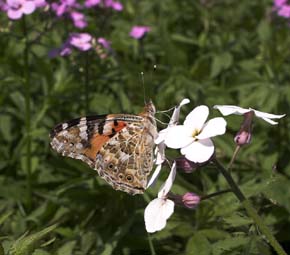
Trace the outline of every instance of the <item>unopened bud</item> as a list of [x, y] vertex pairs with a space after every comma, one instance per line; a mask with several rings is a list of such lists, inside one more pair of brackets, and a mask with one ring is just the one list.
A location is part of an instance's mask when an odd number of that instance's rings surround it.
[[208, 161], [204, 163], [196, 163], [189, 160], [183, 156], [182, 156], [175, 159], [177, 169], [185, 173], [191, 173], [198, 169], [198, 168], [207, 164], [208, 162]]
[[190, 192], [185, 193], [182, 197], [182, 199], [184, 206], [190, 209], [194, 209], [200, 202], [201, 198], [197, 194]]
[[174, 201], [175, 204], [181, 206], [191, 209], [193, 209], [200, 203], [201, 199], [201, 197], [196, 194], [192, 192], [188, 192], [183, 195], [177, 195], [170, 192], [168, 195], [168, 198]]
[[249, 144], [251, 140], [252, 126], [252, 121], [254, 116], [254, 112], [252, 111], [250, 111], [244, 114], [244, 120], [241, 126], [239, 131], [236, 135], [234, 139], [235, 143], [240, 146], [247, 144]]

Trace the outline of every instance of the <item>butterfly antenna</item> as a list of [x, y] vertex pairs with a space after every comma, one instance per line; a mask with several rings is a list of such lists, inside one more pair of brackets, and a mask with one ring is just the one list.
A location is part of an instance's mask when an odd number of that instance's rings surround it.
[[140, 74], [141, 75], [141, 79], [143, 90], [143, 92], [144, 104], [148, 103], [146, 101], [146, 97], [145, 82], [144, 78], [144, 74], [143, 70]]

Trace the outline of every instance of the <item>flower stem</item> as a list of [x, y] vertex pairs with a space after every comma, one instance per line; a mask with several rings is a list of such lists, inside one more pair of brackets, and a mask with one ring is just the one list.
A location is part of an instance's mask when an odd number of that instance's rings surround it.
[[219, 170], [223, 175], [227, 181], [233, 192], [239, 200], [249, 215], [259, 228], [260, 230], [265, 236], [278, 255], [287, 255], [287, 254], [279, 243], [269, 229], [264, 223], [262, 219], [258, 214], [248, 199], [246, 198], [233, 179], [231, 175], [215, 157], [212, 161], [213, 161]]
[[85, 52], [85, 59], [84, 76], [85, 92], [85, 108], [86, 114], [88, 114], [89, 108], [89, 56], [88, 52]]
[[204, 200], [209, 199], [213, 197], [218, 196], [229, 192], [233, 192], [232, 191], [231, 189], [228, 189], [224, 190], [212, 193], [207, 195], [201, 196], [201, 200]]
[[148, 232], [148, 239], [150, 250], [151, 255], [156, 255], [156, 254], [152, 240], [150, 235]]
[[239, 151], [241, 147], [238, 145], [235, 150], [230, 162], [227, 168], [227, 169], [230, 173], [230, 169], [232, 168], [233, 163], [236, 158]]
[[23, 55], [24, 67], [24, 76], [25, 98], [25, 117], [26, 139], [26, 161], [25, 159], [26, 165], [27, 183], [28, 197], [28, 208], [32, 207], [31, 206], [32, 192], [31, 165], [31, 113], [30, 92], [30, 83], [29, 62], [29, 48], [27, 32], [27, 27], [25, 17], [24, 15], [22, 19], [23, 34], [25, 41], [25, 46]]

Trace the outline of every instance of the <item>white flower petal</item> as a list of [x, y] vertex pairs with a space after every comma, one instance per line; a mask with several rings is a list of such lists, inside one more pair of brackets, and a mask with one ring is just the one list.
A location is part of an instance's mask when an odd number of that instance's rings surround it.
[[167, 219], [171, 216], [174, 211], [174, 202], [168, 199], [164, 200], [165, 199], [156, 198], [149, 203], [145, 209], [144, 215], [144, 219], [147, 232], [151, 233], [162, 230], [166, 225]]
[[165, 160], [165, 149], [166, 147], [164, 143], [163, 142], [159, 144], [156, 147], [155, 151], [156, 155], [155, 164], [158, 165], [162, 164]]
[[180, 103], [179, 106], [182, 106], [189, 103], [191, 101], [187, 98], [183, 99]]
[[203, 105], [201, 105], [192, 110], [187, 116], [184, 122], [184, 125], [190, 127], [192, 131], [197, 130], [201, 130], [208, 116], [209, 112], [209, 110], [207, 106]]
[[165, 198], [168, 193], [170, 190], [172, 186], [175, 179], [176, 173], [176, 163], [174, 160], [173, 166], [172, 164], [171, 170], [168, 177], [165, 182], [161, 187], [158, 193], [158, 198]]
[[211, 140], [209, 139], [202, 139], [204, 140], [199, 140], [193, 143], [188, 146], [181, 149], [181, 153], [189, 160], [193, 162], [200, 163], [205, 162], [210, 159], [214, 152], [214, 146]]
[[217, 109], [221, 112], [221, 114], [225, 116], [233, 114], [242, 115], [247, 112], [251, 111], [251, 109], [247, 109], [232, 105], [216, 105], [212, 108]]
[[168, 131], [168, 128], [166, 128], [160, 131], [159, 132], [157, 137], [154, 142], [155, 144], [159, 144], [165, 140], [166, 135]]
[[186, 98], [184, 99], [183, 99], [177, 107], [175, 107], [174, 111], [171, 118], [168, 126], [176, 125], [178, 123], [179, 119], [180, 110], [181, 106], [182, 106], [189, 103], [190, 101], [190, 100]]
[[268, 123], [272, 125], [276, 125], [279, 123], [277, 122], [276, 122], [270, 119], [263, 117], [260, 118], [262, 119]]
[[203, 128], [200, 134], [195, 137], [199, 139], [204, 139], [224, 134], [226, 130], [226, 121], [221, 117], [216, 117], [218, 118], [214, 118], [208, 121]]
[[264, 112], [259, 111], [252, 109], [257, 117], [271, 119], [279, 119], [285, 116], [286, 114], [281, 115], [277, 115]]
[[178, 125], [169, 128], [165, 138], [164, 142], [168, 148], [169, 147], [175, 149], [181, 148], [190, 144], [193, 140], [192, 134], [193, 132], [194, 131], [190, 128], [182, 125]]
[[158, 177], [160, 173], [162, 167], [161, 163], [159, 166], [158, 164], [155, 170], [147, 184], [146, 189], [150, 187], [150, 186], [154, 184]]

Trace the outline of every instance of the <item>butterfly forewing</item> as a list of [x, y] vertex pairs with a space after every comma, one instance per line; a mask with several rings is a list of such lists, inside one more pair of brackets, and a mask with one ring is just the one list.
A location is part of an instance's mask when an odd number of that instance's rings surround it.
[[156, 124], [154, 118], [155, 109], [153, 104], [149, 103], [145, 107], [143, 112], [138, 115], [120, 114], [103, 115], [80, 118], [56, 126], [51, 133], [51, 142], [52, 148], [62, 155], [82, 160], [90, 166], [98, 171], [99, 175], [109, 183], [114, 189], [124, 191], [131, 194], [139, 194], [144, 192], [147, 184], [147, 178], [151, 171], [153, 166], [153, 154], [154, 140], [157, 134]]

